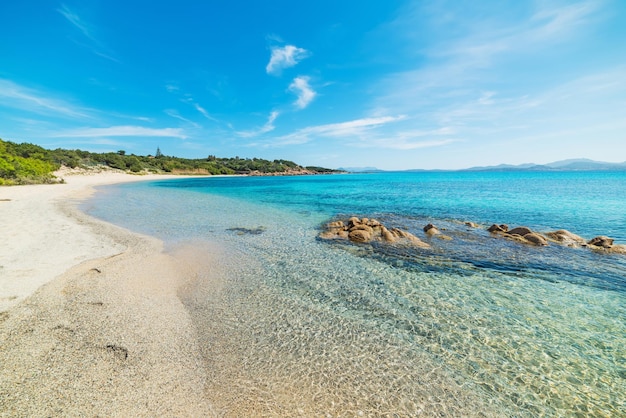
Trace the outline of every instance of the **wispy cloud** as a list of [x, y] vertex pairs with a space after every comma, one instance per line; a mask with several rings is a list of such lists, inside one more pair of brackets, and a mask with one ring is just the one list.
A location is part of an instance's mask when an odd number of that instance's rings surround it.
[[52, 136], [57, 137], [77, 137], [81, 138], [100, 137], [171, 137], [183, 139], [187, 138], [182, 129], [178, 128], [149, 128], [138, 126], [112, 126], [105, 128], [80, 128], [57, 133]]
[[182, 94], [178, 85], [174, 83], [170, 83], [165, 86], [165, 88], [168, 92], [173, 94], [179, 97], [180, 102], [186, 103], [190, 105], [205, 118], [214, 122], [219, 123], [220, 121], [214, 117], [202, 106], [189, 94]]
[[164, 111], [167, 115], [171, 117], [182, 121], [194, 127], [194, 128], [198, 128], [201, 126], [195, 122], [180, 115], [176, 110], [172, 109], [168, 109]]
[[81, 19], [79, 15], [70, 9], [64, 4], [62, 4], [60, 9], [57, 11], [64, 16], [67, 20], [82, 32], [84, 36], [90, 39], [96, 41], [92, 34], [89, 25]]
[[255, 137], [272, 131], [276, 128], [273, 123], [280, 114], [278, 111], [272, 111], [268, 117], [267, 122], [263, 126], [259, 128], [254, 130], [244, 131], [240, 131], [236, 133], [239, 137], [248, 138]]
[[310, 55], [309, 51], [292, 45], [287, 45], [283, 47], [272, 47], [270, 60], [266, 67], [266, 73], [274, 75], [280, 75], [283, 69], [289, 68], [295, 66], [296, 64]]
[[63, 16], [75, 27], [81, 32], [91, 45], [86, 45], [80, 42], [75, 42], [79, 45], [91, 49], [93, 53], [105, 59], [119, 63], [119, 60], [113, 56], [114, 54], [94, 35], [95, 27], [86, 21], [77, 13], [66, 5], [62, 3], [61, 7], [56, 10]]
[[192, 98], [191, 97], [188, 97], [181, 99], [184, 102], [189, 104], [205, 118], [214, 122], [221, 122], [216, 118], [214, 117], [203, 107]]
[[9, 80], [4, 79], [0, 79], [0, 97], [9, 100], [2, 100], [0, 106], [15, 108], [35, 113], [53, 115], [53, 116], [71, 118], [90, 118], [92, 111], [72, 104], [65, 100], [53, 97], [47, 93], [19, 85]]
[[328, 124], [306, 127], [289, 134], [274, 139], [264, 146], [280, 146], [306, 143], [317, 137], [336, 138], [347, 138], [353, 140], [359, 140], [370, 134], [375, 129], [387, 124], [402, 120], [406, 117], [402, 115], [398, 116], [385, 116], [379, 117], [358, 119], [340, 123]]
[[297, 95], [297, 101], [293, 104], [300, 109], [303, 109], [307, 107], [315, 97], [317, 93], [313, 90], [309, 84], [310, 78], [305, 76], [299, 76], [301, 77], [296, 77], [290, 85], [289, 90], [293, 92]]

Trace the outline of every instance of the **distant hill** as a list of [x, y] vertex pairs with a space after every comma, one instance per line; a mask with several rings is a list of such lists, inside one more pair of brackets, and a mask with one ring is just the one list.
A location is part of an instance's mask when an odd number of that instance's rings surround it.
[[339, 170], [337, 171], [342, 171], [354, 173], [361, 173], [378, 172], [385, 171], [374, 167], [342, 167], [337, 169]]
[[532, 163], [513, 165], [503, 164], [495, 166], [472, 167], [461, 171], [626, 171], [626, 162], [620, 163], [615, 163], [601, 162], [588, 159], [568, 159], [541, 165]]

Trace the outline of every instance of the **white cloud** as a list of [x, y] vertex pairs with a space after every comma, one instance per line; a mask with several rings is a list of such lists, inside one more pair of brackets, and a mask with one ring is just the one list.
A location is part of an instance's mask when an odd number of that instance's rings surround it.
[[249, 138], [264, 134], [272, 131], [276, 128], [273, 123], [280, 114], [280, 112], [276, 111], [272, 111], [268, 117], [267, 121], [262, 127], [255, 130], [237, 132], [237, 135], [244, 138]]
[[266, 67], [266, 73], [274, 75], [280, 75], [283, 69], [293, 67], [301, 60], [307, 58], [310, 54], [307, 50], [290, 45], [287, 45], [283, 47], [272, 47], [270, 60]]
[[308, 127], [298, 130], [291, 134], [276, 138], [269, 146], [281, 146], [295, 144], [300, 144], [308, 142], [314, 137], [342, 137], [352, 139], [356, 139], [363, 138], [366, 133], [370, 133], [372, 130], [392, 122], [398, 122], [406, 117], [401, 115], [399, 116], [388, 116], [369, 118], [364, 118], [340, 123], [320, 125]]
[[114, 126], [106, 128], [81, 128], [58, 133], [52, 136], [57, 137], [77, 137], [81, 138], [96, 137], [173, 137], [182, 139], [186, 139], [187, 137], [180, 128], [159, 128], [159, 129], [136, 126]]
[[83, 33], [83, 35], [92, 40], [95, 40], [91, 33], [90, 27], [80, 18], [81, 17], [66, 6], [67, 5], [62, 4], [60, 9], [57, 11], [62, 14], [66, 19]]
[[205, 109], [197, 103], [193, 102], [193, 105], [196, 110], [201, 113], [204, 117], [208, 119], [213, 120], [213, 119]]
[[19, 85], [9, 80], [0, 79], [0, 98], [10, 99], [1, 104], [0, 106], [10, 107], [36, 113], [52, 114], [56, 116], [76, 118], [90, 118], [91, 111], [75, 106], [64, 100], [51, 97], [47, 97], [45, 93]]
[[76, 13], [64, 4], [62, 4], [60, 9], [56, 10], [62, 15], [88, 39], [90, 45], [86, 45], [76, 41], [74, 41], [77, 45], [88, 48], [95, 54], [101, 57], [114, 62], [119, 63], [119, 60], [114, 57], [112, 52], [101, 42], [96, 37], [94, 34], [95, 31], [94, 26], [89, 24]]
[[303, 109], [307, 107], [317, 94], [309, 85], [309, 77], [299, 76], [301, 77], [296, 77], [290, 85], [289, 90], [295, 93], [298, 97], [295, 103], [294, 103], [298, 108]]
[[168, 109], [164, 111], [168, 116], [178, 119], [193, 126], [194, 127], [199, 129], [200, 125], [180, 115], [176, 110], [172, 109]]
[[399, 116], [387, 116], [371, 118], [365, 118], [339, 123], [314, 126], [305, 128], [300, 131], [302, 133], [309, 133], [335, 137], [361, 135], [365, 130], [384, 125], [388, 123], [395, 122], [405, 119], [405, 116], [401, 115]]

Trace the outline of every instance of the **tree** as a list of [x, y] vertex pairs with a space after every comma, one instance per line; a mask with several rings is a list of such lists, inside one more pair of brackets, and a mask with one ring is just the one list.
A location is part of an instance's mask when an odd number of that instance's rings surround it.
[[156, 158], [163, 157], [163, 155], [159, 147], [158, 146], [155, 154], [155, 156]]

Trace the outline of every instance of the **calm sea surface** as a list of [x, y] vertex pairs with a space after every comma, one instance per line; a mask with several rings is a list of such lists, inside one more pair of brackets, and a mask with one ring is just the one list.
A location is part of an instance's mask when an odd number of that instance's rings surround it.
[[[532, 247], [491, 237], [485, 228], [494, 223], [528, 227], [541, 232], [565, 229], [589, 239], [604, 234], [626, 245], [626, 173], [606, 172], [509, 173], [423, 172], [291, 177], [224, 177], [135, 183], [104, 188], [82, 207], [88, 214], [164, 240], [173, 253], [187, 246], [202, 252], [204, 242], [218, 242], [226, 251], [202, 267], [194, 285], [180, 294], [195, 324], [209, 375], [207, 390], [218, 409], [229, 416], [626, 416], [626, 257], [558, 246]], [[388, 226], [404, 228], [433, 245], [427, 250], [323, 242], [315, 238], [324, 222], [353, 215], [378, 219]], [[427, 239], [421, 229], [428, 223], [434, 224], [453, 240]], [[482, 228], [468, 228], [464, 221], [477, 222]]]

